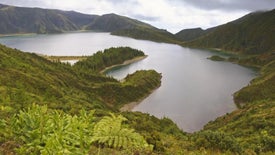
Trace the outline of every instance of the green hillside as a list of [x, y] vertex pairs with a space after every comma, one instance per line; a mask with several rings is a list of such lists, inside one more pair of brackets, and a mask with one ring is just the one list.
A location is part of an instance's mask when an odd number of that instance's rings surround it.
[[[1, 69], [0, 86], [1, 95], [0, 102], [15, 110], [20, 109], [31, 103], [42, 103], [47, 104], [51, 107], [63, 109], [63, 110], [72, 112], [81, 107], [105, 109], [138, 100], [140, 98], [146, 95], [148, 91], [157, 87], [160, 85], [160, 75], [154, 71], [139, 71], [145, 74], [139, 74], [137, 73], [139, 78], [147, 78], [146, 82], [136, 84], [129, 78], [130, 81], [126, 80], [122, 83], [112, 78], [99, 74], [98, 71], [92, 71], [83, 67], [85, 64], [89, 64], [93, 60], [95, 56], [88, 57], [87, 59], [80, 61], [77, 65], [72, 67], [71, 65], [57, 62], [52, 62], [45, 59], [34, 54], [28, 53], [23, 53], [17, 50], [11, 49], [1, 45], [0, 48], [0, 63]], [[119, 48], [110, 48], [107, 53], [117, 53], [110, 56], [109, 59], [114, 59], [118, 57], [122, 54], [127, 54], [129, 55], [136, 52], [137, 50], [125, 47]], [[135, 53], [132, 57], [126, 57], [127, 60], [135, 57]], [[102, 92], [108, 92], [109, 97], [105, 98], [106, 94]], [[141, 92], [140, 93], [132, 94], [128, 92]], [[141, 54], [144, 52], [137, 51]], [[117, 64], [117, 62], [112, 63]]]
[[127, 17], [114, 14], [104, 14], [106, 15], [99, 16], [95, 18], [95, 20], [88, 25], [86, 27], [87, 30], [95, 30], [100, 31], [111, 32], [124, 29], [129, 29], [141, 27], [142, 28], [147, 28], [154, 29], [155, 27], [137, 20], [133, 19]]
[[55, 10], [35, 8], [28, 8], [9, 6], [0, 4], [0, 17], [1, 21], [0, 26], [0, 34], [6, 34], [29, 33], [59, 33], [69, 31], [81, 30], [84, 26], [92, 21], [96, 16], [92, 15], [87, 15], [75, 12], [70, 11], [66, 12], [66, 11]]
[[175, 35], [179, 40], [184, 41], [184, 42], [193, 40], [198, 38], [208, 33], [208, 31], [206, 30], [204, 30], [200, 28], [194, 28], [192, 29], [185, 29], [180, 31], [175, 34]]
[[275, 51], [275, 35], [271, 35], [275, 33], [274, 26], [275, 28], [275, 9], [270, 11], [262, 12], [257, 12], [251, 13], [239, 19], [220, 26], [215, 27], [212, 31], [201, 37], [189, 42], [182, 45], [187, 46], [208, 48], [214, 48], [238, 53], [247, 54], [257, 54], [270, 53]]
[[[215, 56], [210, 58], [216, 60], [224, 60], [245, 65], [255, 66], [260, 69], [259, 77], [251, 81], [251, 83], [234, 94], [234, 99], [239, 108], [231, 113], [224, 115], [209, 123], [200, 131], [188, 134], [183, 132], [168, 118], [159, 118], [138, 112], [120, 112], [119, 109], [125, 104], [142, 99], [161, 85], [161, 74], [153, 70], [142, 70], [128, 76], [121, 81], [105, 76], [99, 72], [105, 68], [144, 55], [142, 51], [125, 47], [105, 49], [85, 58], [74, 65], [49, 60], [32, 53], [27, 53], [1, 45], [0, 46], [0, 154], [154, 154], [271, 154], [275, 153], [275, 79], [274, 30], [274, 10], [271, 11], [252, 13], [232, 22], [214, 28], [202, 35], [198, 33], [190, 36], [199, 38], [182, 44], [186, 46], [213, 49], [238, 53], [228, 58], [224, 59]], [[104, 31], [111, 31], [115, 35], [120, 35], [163, 42], [178, 43], [174, 35], [164, 30], [160, 30], [140, 22], [114, 14], [102, 16], [85, 15], [74, 12], [66, 12], [57, 10], [33, 9], [22, 8], [0, 5], [0, 17], [5, 22], [0, 22], [0, 30], [2, 34], [13, 33], [54, 33], [89, 28]], [[103, 23], [90, 23], [90, 21], [96, 20]], [[30, 22], [35, 20], [37, 25]], [[185, 36], [194, 30], [190, 30]]]
[[114, 14], [108, 14], [100, 16], [96, 15], [92, 15], [84, 14], [72, 11], [66, 11], [47, 9], [18, 7], [5, 5], [0, 4], [0, 17], [1, 21], [0, 26], [0, 35], [24, 34], [25, 33], [40, 33], [44, 34], [51, 33], [61, 33], [70, 31], [85, 30], [91, 31], [110, 32], [114, 35], [126, 36], [138, 39], [142, 39], [155, 41], [160, 42], [170, 42], [175, 43], [177, 39], [174, 35], [168, 32], [154, 27], [146, 23], [133, 19], [127, 17]]
[[125, 36], [137, 39], [149, 40], [158, 42], [175, 43], [180, 43], [180, 41], [171, 33], [165, 30], [162, 30], [154, 28], [155, 29], [150, 28], [136, 27], [138, 28], [124, 29], [112, 32], [111, 34], [114, 35]]
[[[73, 154], [99, 153], [106, 154], [127, 154], [135, 152], [142, 154], [235, 154], [274, 153], [274, 144], [275, 140], [274, 129], [274, 87], [275, 83], [274, 76], [274, 60], [262, 68], [262, 75], [256, 79], [252, 83], [235, 94], [235, 99], [241, 108], [207, 124], [204, 129], [192, 134], [187, 134], [182, 131], [168, 118], [158, 119], [152, 116], [138, 112], [121, 112], [117, 111], [122, 105], [139, 99], [145, 96], [160, 85], [161, 75], [153, 70], [147, 71], [138, 71], [132, 75], [128, 75], [122, 83], [99, 73], [100, 67], [94, 70], [90, 68], [96, 60], [103, 62], [104, 58], [113, 58], [115, 64], [119, 55], [143, 55], [141, 51], [125, 47], [107, 49], [83, 60], [75, 66], [58, 62], [52, 62], [34, 54], [23, 52], [0, 45], [0, 94], [0, 152], [7, 154], [13, 153], [24, 154], [35, 153], [35, 154], [69, 152]], [[131, 57], [125, 56], [125, 60]]]

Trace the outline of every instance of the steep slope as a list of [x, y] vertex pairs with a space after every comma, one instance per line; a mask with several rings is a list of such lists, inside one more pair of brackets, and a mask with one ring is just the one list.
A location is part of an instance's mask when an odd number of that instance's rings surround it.
[[124, 16], [120, 16], [115, 14], [104, 14], [106, 15], [99, 16], [85, 28], [88, 30], [96, 30], [100, 31], [111, 32], [123, 29], [130, 29], [140, 27], [145, 28], [154, 29], [154, 27], [150, 25], [139, 21], [134, 19], [129, 18]]
[[70, 31], [79, 30], [85, 25], [93, 20], [95, 16], [91, 15], [86, 15], [75, 12], [69, 12], [57, 10], [53, 10], [36, 8], [28, 8], [9, 6], [5, 5], [1, 5], [0, 12], [0, 17], [1, 21], [0, 26], [0, 34], [26, 33], [58, 33], [66, 31]]
[[153, 28], [155, 29], [149, 28], [138, 27], [136, 28], [124, 29], [112, 32], [111, 34], [114, 35], [125, 36], [137, 39], [141, 39], [154, 41], [158, 42], [175, 43], [180, 43], [180, 41], [171, 33], [165, 30], [159, 29]]
[[190, 41], [198, 38], [208, 33], [208, 31], [206, 30], [204, 30], [200, 28], [195, 28], [191, 29], [186, 29], [182, 30], [175, 34], [175, 36], [181, 40], [182, 41], [187, 42], [185, 41]]
[[154, 27], [146, 23], [133, 19], [127, 17], [114, 14], [108, 14], [100, 16], [96, 15], [92, 15], [84, 14], [72, 11], [66, 11], [46, 9], [34, 8], [29, 8], [17, 7], [5, 5], [0, 5], [0, 17], [1, 21], [0, 26], [0, 34], [7, 34], [30, 33], [60, 33], [68, 31], [83, 30], [87, 30], [108, 32], [112, 32], [113, 35], [117, 35], [130, 37], [138, 39], [143, 39], [147, 40], [167, 42], [171, 42], [175, 43], [177, 39], [174, 35], [168, 32]]
[[270, 53], [275, 51], [275, 35], [271, 35], [275, 33], [275, 9], [270, 11], [262, 12], [257, 12], [249, 14], [239, 19], [220, 26], [215, 27], [213, 31], [208, 33], [205, 35], [192, 41], [188, 42], [182, 45], [187, 46], [209, 48], [217, 48], [223, 50], [230, 51], [238, 53], [251, 54], [257, 54]]
[[[56, 62], [52, 62], [45, 59], [34, 54], [26, 53], [0, 45], [0, 94], [0, 105], [8, 106], [15, 110], [20, 109], [34, 102], [42, 104], [48, 104], [50, 107], [72, 112], [75, 110], [82, 108], [109, 109], [137, 100], [147, 95], [150, 90], [159, 86], [161, 75], [154, 71], [139, 71], [144, 74], [137, 73], [139, 78], [148, 78], [144, 83], [134, 83], [130, 78], [123, 83], [120, 82], [112, 78], [103, 76], [97, 71], [91, 71], [82, 66], [92, 63], [88, 62], [99, 59], [99, 58], [88, 57], [87, 60], [82, 60], [81, 65], [73, 67], [67, 64]], [[116, 59], [125, 54], [130, 55], [133, 53], [133, 49], [120, 47], [110, 49], [102, 55], [107, 55], [110, 51], [113, 55], [108, 55], [108, 59]], [[135, 57], [134, 53], [132, 57], [125, 57], [124, 61]], [[142, 54], [144, 53], [138, 50], [138, 53]], [[118, 62], [108, 62], [115, 64]], [[96, 65], [101, 68], [100, 64]], [[104, 97], [108, 94], [108, 98]]]

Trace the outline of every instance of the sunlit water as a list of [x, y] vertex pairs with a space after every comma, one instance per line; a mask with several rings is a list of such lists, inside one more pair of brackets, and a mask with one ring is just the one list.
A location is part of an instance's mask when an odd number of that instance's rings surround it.
[[90, 55], [98, 51], [111, 47], [127, 46], [139, 49], [145, 52], [148, 57], [143, 60], [108, 72], [107, 74], [113, 76], [118, 79], [122, 79], [128, 74], [141, 69], [154, 69], [162, 74], [162, 85], [148, 97], [132, 110], [135, 111], [140, 111], [152, 114], [160, 118], [165, 116], [170, 118], [177, 123], [179, 127], [188, 132], [196, 131], [200, 129], [208, 122], [222, 115], [232, 111], [237, 108], [233, 102], [232, 94], [244, 86], [248, 84], [251, 79], [255, 77], [255, 71], [238, 65], [226, 62], [216, 62], [206, 59], [206, 58], [214, 54], [212, 52], [201, 50], [185, 48], [177, 45], [138, 40], [124, 37], [113, 36], [108, 33], [101, 33], [88, 32], [84, 33], [71, 33], [51, 35], [37, 35], [27, 36], [5, 37], [0, 38], [0, 43], [25, 51], [51, 55], [71, 55], [75, 56], [82, 55]]

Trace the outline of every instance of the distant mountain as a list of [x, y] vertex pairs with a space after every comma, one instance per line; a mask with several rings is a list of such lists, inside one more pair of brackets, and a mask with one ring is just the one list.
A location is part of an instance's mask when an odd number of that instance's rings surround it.
[[141, 27], [144, 28], [155, 29], [155, 27], [137, 20], [133, 19], [127, 17], [114, 14], [104, 14], [106, 15], [99, 16], [94, 19], [91, 23], [87, 25], [86, 29], [91, 30], [95, 30], [102, 31], [111, 32], [124, 29], [129, 29]]
[[71, 11], [66, 11], [54, 10], [35, 8], [29, 8], [17, 7], [5, 5], [0, 5], [0, 17], [1, 21], [0, 26], [0, 34], [26, 33], [58, 33], [66, 31], [72, 31], [82, 29], [84, 25], [89, 23], [97, 16], [93, 15], [87, 15]]
[[187, 42], [185, 41], [190, 41], [198, 38], [204, 35], [208, 32], [209, 32], [209, 31], [201, 29], [202, 28], [194, 28], [192, 29], [186, 29], [182, 30], [174, 35], [176, 36], [176, 37], [182, 41]]
[[[275, 51], [275, 8], [274, 10], [263, 12], [259, 12], [251, 13], [241, 18], [223, 25], [212, 28], [212, 30], [203, 35], [198, 35], [198, 38], [183, 44], [185, 46], [189, 46], [207, 48], [215, 48], [223, 50], [241, 53], [248, 54], [255, 54], [270, 53]], [[202, 31], [198, 30], [197, 33], [203, 33]], [[180, 36], [180, 33], [176, 34]]]
[[[173, 34], [166, 31], [161, 30], [150, 25], [146, 23], [133, 19], [127, 17], [114, 14], [108, 14], [100, 16], [96, 15], [92, 15], [84, 14], [72, 11], [65, 11], [48, 9], [34, 8], [29, 8], [19, 7], [4, 5], [0, 4], [0, 17], [1, 21], [0, 26], [0, 34], [7, 34], [30, 33], [40, 33], [44, 34], [51, 33], [60, 33], [68, 31], [84, 30], [88, 30], [108, 32], [113, 32], [112, 35], [117, 35], [130, 37], [138, 39], [142, 39], [165, 42], [175, 42], [176, 39]], [[140, 35], [139, 33], [144, 31], [148, 34], [144, 35]], [[136, 33], [137, 30], [144, 30], [137, 33]], [[135, 33], [128, 33], [128, 31], [132, 31]]]
[[135, 28], [123, 29], [116, 31], [112, 32], [111, 34], [115, 35], [131, 37], [132, 38], [139, 39], [150, 40], [158, 42], [176, 43], [180, 43], [180, 41], [171, 33], [165, 30], [153, 28], [146, 28], [139, 27]]

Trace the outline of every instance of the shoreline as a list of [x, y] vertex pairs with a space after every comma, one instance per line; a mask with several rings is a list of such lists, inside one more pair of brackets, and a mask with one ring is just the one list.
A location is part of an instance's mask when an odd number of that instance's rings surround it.
[[0, 37], [11, 37], [20, 36], [18, 37], [23, 36], [29, 36], [38, 35], [35, 33], [16, 33], [12, 34], [0, 34]]
[[121, 107], [119, 109], [120, 112], [130, 112], [138, 105], [145, 99], [156, 91], [161, 85], [156, 88], [152, 90], [147, 94], [143, 97], [141, 98], [136, 101], [135, 101], [125, 104]]
[[124, 61], [122, 64], [118, 64], [107, 67], [100, 71], [101, 74], [104, 74], [106, 71], [111, 69], [115, 67], [128, 65], [142, 60], [148, 57], [148, 55], [143, 55], [145, 56], [141, 56], [133, 58], [134, 59]]

